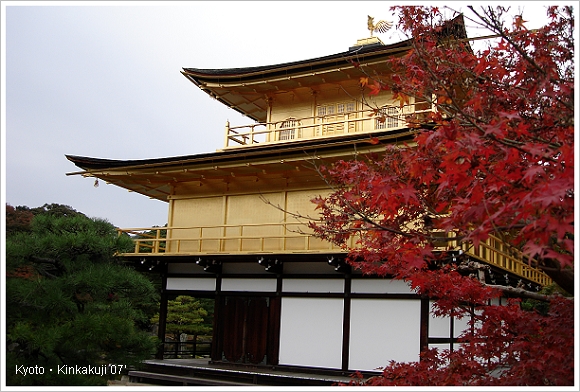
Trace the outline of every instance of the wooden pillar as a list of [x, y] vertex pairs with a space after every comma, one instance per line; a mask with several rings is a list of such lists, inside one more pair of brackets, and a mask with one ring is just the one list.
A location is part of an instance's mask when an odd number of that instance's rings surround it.
[[344, 277], [344, 297], [343, 326], [342, 358], [342, 364], [341, 371], [348, 371], [349, 365], [349, 357], [350, 335], [351, 302], [351, 288], [352, 282], [350, 273], [346, 273]]
[[229, 145], [230, 128], [230, 124], [229, 121], [230, 120], [226, 121], [225, 130], [225, 137], [224, 146], [226, 149]]
[[274, 366], [279, 364], [280, 329], [281, 323], [281, 304], [283, 280], [283, 273], [281, 272], [277, 274], [276, 293], [274, 297], [270, 297], [270, 309], [268, 331], [268, 353], [267, 364]]
[[167, 263], [164, 263], [163, 266], [162, 276], [162, 280], [160, 292], [160, 298], [159, 321], [158, 336], [161, 343], [157, 351], [156, 355], [156, 359], [164, 359], [164, 349], [166, 329], [166, 324], [168, 308], [168, 297], [166, 288], [167, 286]]
[[219, 271], [215, 276], [215, 297], [214, 308], [213, 331], [211, 351], [210, 357], [212, 361], [218, 361], [222, 360], [223, 344], [223, 329], [224, 331], [223, 323], [224, 315], [223, 311], [225, 303], [225, 299], [221, 292], [222, 275]]
[[424, 352], [428, 349], [429, 327], [430, 310], [429, 306], [430, 302], [428, 297], [421, 297], [420, 314], [420, 352]]

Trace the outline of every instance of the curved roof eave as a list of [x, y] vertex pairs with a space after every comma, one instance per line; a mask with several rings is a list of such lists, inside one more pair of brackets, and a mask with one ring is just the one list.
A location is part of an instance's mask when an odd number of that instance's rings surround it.
[[[279, 80], [301, 75], [307, 75], [331, 69], [341, 69], [356, 68], [356, 63], [378, 61], [392, 55], [404, 52], [409, 49], [409, 40], [390, 45], [382, 45], [378, 44], [360, 47], [349, 51], [317, 58], [264, 66], [249, 67], [245, 68], [211, 69], [184, 68], [181, 72], [185, 77], [210, 96], [226, 106], [231, 108], [257, 122], [266, 122], [266, 97], [256, 100], [253, 96], [247, 99], [240, 90], [233, 96], [227, 92], [247, 84], [264, 82], [275, 83]], [[257, 106], [256, 110], [250, 111], [240, 105]]]
[[[307, 139], [291, 143], [257, 145], [253, 147], [235, 148], [219, 151], [180, 156], [146, 159], [126, 160], [86, 157], [67, 154], [64, 156], [79, 168], [87, 172], [95, 170], [119, 170], [152, 167], [158, 168], [172, 166], [211, 163], [221, 163], [241, 159], [257, 159], [271, 157], [282, 157], [287, 154], [309, 151], [320, 151], [344, 148], [351, 148], [353, 144], [369, 144], [369, 134], [350, 134], [327, 139], [323, 141]], [[389, 142], [398, 141], [410, 141], [414, 136], [416, 131], [406, 128], [394, 131], [388, 130], [371, 134], [381, 141]], [[72, 174], [83, 174], [81, 173], [68, 173]]]
[[[183, 68], [182, 74], [190, 76], [190, 80], [199, 82], [205, 79], [207, 80], [218, 79], [223, 82], [228, 79], [242, 81], [249, 79], [274, 76], [279, 71], [298, 73], [328, 66], [336, 63], [353, 60], [353, 61], [361, 56], [365, 58], [372, 57], [378, 57], [395, 52], [407, 50], [412, 42], [412, 38], [388, 45], [378, 44], [373, 44], [364, 46], [352, 47], [347, 51], [339, 53], [315, 58], [270, 65], [234, 68], [216, 69]], [[452, 19], [445, 22], [445, 27], [440, 34], [442, 35], [453, 36], [458, 39], [462, 39], [467, 38], [464, 22], [463, 15], [461, 14]]]
[[246, 67], [238, 68], [216, 69], [183, 68], [182, 74], [191, 76], [191, 80], [199, 81], [206, 80], [218, 79], [222, 81], [229, 79], [241, 82], [249, 80], [275, 76], [280, 72], [284, 72], [285, 74], [306, 72], [354, 60], [362, 56], [366, 57], [379, 57], [383, 55], [392, 53], [396, 49], [403, 51], [410, 45], [410, 39], [389, 45], [376, 45], [362, 46], [358, 48], [344, 52], [316, 58], [263, 66]]

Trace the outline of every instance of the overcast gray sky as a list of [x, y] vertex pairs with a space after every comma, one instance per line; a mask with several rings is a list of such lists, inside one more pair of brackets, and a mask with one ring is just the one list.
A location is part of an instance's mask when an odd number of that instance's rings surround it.
[[[93, 187], [94, 180], [65, 174], [79, 170], [65, 158], [65, 154], [116, 159], [140, 159], [186, 155], [213, 151], [223, 147], [223, 133], [226, 119], [236, 126], [252, 122], [207, 96], [180, 74], [181, 67], [204, 68], [227, 68], [264, 65], [311, 58], [345, 51], [359, 39], [367, 37], [367, 14], [379, 19], [393, 20], [389, 7], [393, 2], [370, 1], [232, 2], [66, 2], [58, 3], [2, 1], [2, 22], [2, 201], [13, 206], [37, 207], [47, 203], [65, 204], [92, 217], [104, 218], [119, 227], [148, 227], [167, 223], [167, 204], [102, 182], [98, 188]], [[545, 12], [537, 3], [511, 2], [515, 10], [523, 8], [525, 20], [531, 20], [529, 27], [538, 27], [540, 21], [545, 20]], [[404, 39], [393, 31], [378, 35], [386, 44]], [[458, 11], [467, 11], [461, 2], [449, 2]]]

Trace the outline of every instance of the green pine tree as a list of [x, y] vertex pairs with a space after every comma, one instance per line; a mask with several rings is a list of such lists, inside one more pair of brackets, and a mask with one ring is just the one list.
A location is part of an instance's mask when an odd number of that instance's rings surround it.
[[[212, 325], [213, 315], [213, 300], [202, 298], [200, 299], [184, 295], [180, 295], [173, 300], [168, 301], [167, 315], [166, 320], [166, 335], [170, 335], [175, 342], [179, 342], [181, 334], [193, 335], [193, 340], [197, 342], [198, 336], [205, 336], [210, 335], [213, 329]], [[154, 324], [159, 323], [159, 314], [157, 314], [150, 320]], [[176, 356], [178, 350], [176, 345]]]
[[[210, 300], [197, 299], [189, 296], [182, 295], [173, 300], [168, 300], [168, 310], [166, 322], [166, 333], [173, 336], [174, 339], [178, 341], [181, 334], [200, 335], [206, 335], [212, 331], [211, 318], [207, 316], [213, 311], [213, 305]], [[156, 314], [151, 320], [152, 323], [159, 323], [159, 314]]]
[[[150, 324], [149, 320], [157, 308], [158, 295], [150, 281], [141, 274], [123, 264], [114, 254], [132, 248], [132, 240], [125, 236], [117, 236], [114, 226], [104, 220], [88, 218], [82, 214], [54, 214], [39, 212], [32, 219], [30, 231], [7, 232], [6, 245], [6, 328], [7, 358], [6, 385], [103, 385], [121, 369], [125, 370], [152, 356], [158, 343], [156, 338], [148, 331]], [[105, 376], [96, 375], [72, 374], [63, 370], [75, 366], [79, 369], [109, 369]], [[44, 369], [44, 374], [23, 374], [24, 368]]]

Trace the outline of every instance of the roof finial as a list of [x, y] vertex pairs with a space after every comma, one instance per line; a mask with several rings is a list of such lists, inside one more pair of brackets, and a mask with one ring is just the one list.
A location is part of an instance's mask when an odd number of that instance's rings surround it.
[[368, 16], [368, 28], [371, 34], [371, 37], [373, 37], [373, 32], [377, 32], [384, 33], [388, 31], [392, 26], [394, 22], [384, 21], [386, 20], [381, 20], [374, 24], [374, 18], [369, 15]]

